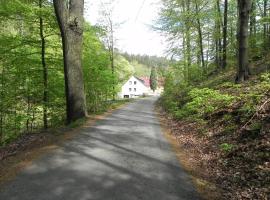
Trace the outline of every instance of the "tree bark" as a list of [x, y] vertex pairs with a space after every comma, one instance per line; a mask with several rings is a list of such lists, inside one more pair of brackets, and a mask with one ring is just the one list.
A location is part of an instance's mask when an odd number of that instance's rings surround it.
[[[109, 17], [108, 17], [110, 34], [109, 37], [109, 42], [108, 46], [109, 48], [110, 58], [112, 74], [113, 76], [115, 75], [115, 71], [114, 56], [114, 29], [112, 19]], [[113, 78], [113, 84], [112, 82], [113, 88], [113, 99], [114, 101], [116, 97], [115, 96], [115, 81]]]
[[222, 64], [222, 68], [225, 69], [227, 65], [227, 38], [228, 22], [228, 0], [225, 0], [224, 5], [224, 15], [223, 32], [223, 53]]
[[[263, 12], [263, 16], [264, 18], [267, 17], [267, 8], [268, 0], [264, 0]], [[267, 32], [267, 25], [268, 24], [264, 23], [263, 28], [263, 33], [265, 41], [266, 41], [266, 40], [267, 36], [266, 38]]]
[[223, 25], [222, 26], [222, 21], [220, 5], [220, 0], [217, 0], [216, 3], [217, 14], [216, 25], [216, 52], [217, 50], [216, 55], [216, 61], [218, 68], [220, 68], [222, 63], [220, 62], [222, 62], [221, 58], [222, 60], [222, 49], [221, 28]]
[[205, 64], [204, 55], [203, 41], [202, 32], [201, 23], [199, 15], [199, 10], [197, 0], [195, 2], [196, 11], [196, 15], [197, 25], [199, 40], [200, 52], [201, 62], [204, 75], [205, 74], [206, 74]]
[[[191, 53], [191, 42], [190, 25], [190, 19], [187, 17], [185, 19], [185, 34], [186, 42], [185, 40], [186, 46], [186, 50], [187, 66], [187, 70], [186, 74], [187, 78], [187, 82], [191, 81], [190, 80], [190, 70], [192, 62]], [[184, 12], [187, 12], [187, 15], [188, 17], [190, 13], [190, 4], [191, 4], [190, 0], [187, 0], [185, 4], [183, 6]]]
[[255, 36], [256, 34], [256, 2], [253, 1], [251, 8], [250, 24], [250, 36]]
[[249, 25], [249, 18], [251, 9], [252, 1], [253, 0], [238, 0], [238, 72], [236, 78], [236, 82], [242, 82], [248, 79], [250, 74], [249, 65], [248, 47]]
[[[268, 34], [269, 30], [268, 29], [269, 27], [267, 23], [264, 23], [263, 26], [263, 33], [264, 41], [264, 45], [263, 45], [265, 53], [267, 53], [269, 48], [269, 41]], [[264, 0], [263, 3], [263, 17], [266, 18], [267, 18], [268, 0]]]
[[[46, 43], [44, 35], [44, 30], [43, 19], [41, 15], [40, 17], [39, 22], [40, 28], [39, 26], [40, 31], [41, 47], [41, 60], [43, 71], [43, 123], [44, 129], [47, 129], [48, 127], [48, 70], [45, 59], [45, 53]], [[39, 8], [42, 8], [43, 4], [43, 0], [39, 0]]]
[[64, 66], [65, 82], [67, 119], [67, 123], [71, 123], [71, 122], [81, 118], [86, 117], [87, 113], [86, 107], [86, 103], [84, 91], [84, 86], [82, 69], [81, 65], [82, 59], [82, 50], [83, 28], [83, 18], [84, 0], [69, 0], [68, 2], [61, 0], [54, 0], [54, 6], [56, 15], [60, 29], [61, 33], [63, 48]]
[[2, 101], [0, 101], [0, 145], [3, 141], [4, 131], [4, 106], [3, 102], [4, 96], [4, 90], [5, 86], [4, 83], [5, 85], [4, 78], [5, 70], [5, 66], [3, 66], [1, 76], [1, 80], [0, 95], [0, 99], [1, 97]]

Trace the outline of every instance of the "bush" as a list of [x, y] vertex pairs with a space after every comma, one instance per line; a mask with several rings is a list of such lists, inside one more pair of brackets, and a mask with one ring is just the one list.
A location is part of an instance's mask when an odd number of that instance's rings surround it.
[[188, 94], [190, 101], [186, 104], [180, 109], [179, 109], [175, 112], [175, 116], [179, 119], [187, 118], [194, 119], [202, 119], [206, 116], [218, 110], [231, 105], [236, 99], [236, 97], [227, 94], [223, 94], [216, 90], [208, 89], [210, 88], [206, 88], [200, 89], [196, 88], [191, 90]]

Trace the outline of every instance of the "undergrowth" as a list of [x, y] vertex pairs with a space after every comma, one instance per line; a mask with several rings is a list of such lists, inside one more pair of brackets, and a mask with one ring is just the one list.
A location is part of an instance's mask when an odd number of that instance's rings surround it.
[[229, 71], [214, 77], [210, 77], [201, 83], [196, 85], [187, 85], [180, 83], [176, 83], [172, 79], [167, 80], [164, 93], [159, 102], [162, 107], [175, 121], [179, 124], [179, 128], [174, 128], [177, 132], [174, 134], [186, 134], [182, 124], [183, 122], [191, 124], [196, 131], [185, 130], [186, 131], [200, 136], [203, 140], [199, 142], [212, 159], [211, 163], [206, 164], [208, 168], [213, 168], [212, 172], [217, 185], [224, 190], [223, 199], [266, 199], [269, 194], [266, 189], [269, 188], [270, 150], [269, 144], [270, 132], [270, 73], [267, 72], [254, 76], [248, 81], [241, 84], [235, 84], [232, 79], [232, 72]]

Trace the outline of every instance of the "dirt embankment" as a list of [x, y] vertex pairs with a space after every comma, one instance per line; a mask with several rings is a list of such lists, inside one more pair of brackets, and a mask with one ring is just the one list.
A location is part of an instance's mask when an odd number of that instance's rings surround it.
[[[213, 119], [208, 124], [204, 126], [194, 122], [180, 121], [176, 120], [171, 117], [160, 108], [158, 108], [158, 112], [166, 137], [168, 138], [176, 152], [181, 164], [191, 176], [198, 190], [204, 199], [214, 200], [217, 199], [228, 199], [243, 200], [250, 199], [267, 200], [270, 195], [270, 154], [270, 121], [266, 121], [258, 136], [252, 137], [252, 132], [243, 129], [233, 134], [229, 134], [223, 131], [222, 123], [218, 122], [218, 118]], [[225, 143], [233, 144], [233, 148], [228, 151], [225, 146], [220, 146]], [[269, 109], [264, 112], [270, 114], [270, 104]]]

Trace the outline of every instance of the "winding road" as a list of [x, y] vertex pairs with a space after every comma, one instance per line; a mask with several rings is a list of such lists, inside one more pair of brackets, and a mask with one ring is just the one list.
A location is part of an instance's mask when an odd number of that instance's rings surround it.
[[150, 98], [140, 99], [128, 104], [122, 108], [113, 112], [110, 116], [98, 121], [90, 127], [83, 128], [80, 133], [72, 140], [67, 142], [57, 149], [42, 156], [31, 165], [22, 171], [16, 178], [0, 190], [0, 200], [197, 200], [199, 198], [189, 177], [181, 168], [175, 154], [162, 133], [159, 122], [154, 113], [154, 103], [156, 98], [152, 97]]

